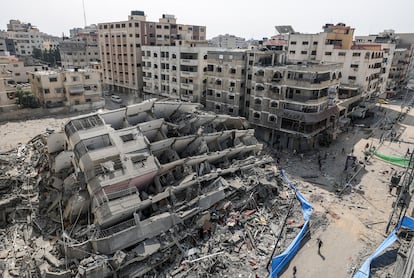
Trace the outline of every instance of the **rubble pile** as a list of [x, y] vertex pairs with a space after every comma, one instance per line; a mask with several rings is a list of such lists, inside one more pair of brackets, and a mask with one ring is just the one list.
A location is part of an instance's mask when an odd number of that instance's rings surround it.
[[41, 202], [44, 183], [49, 175], [48, 168], [48, 157], [43, 136], [38, 136], [26, 144], [20, 144], [17, 148], [5, 153], [0, 154], [0, 254], [0, 270], [4, 277], [16, 276], [25, 277], [35, 277], [47, 269], [58, 268], [62, 266], [63, 262], [55, 257], [61, 253], [56, 242], [62, 231], [58, 223], [54, 223], [52, 219], [47, 219], [42, 215], [43, 211]]
[[0, 156], [1, 224], [0, 248], [1, 270], [11, 276], [32, 277], [127, 277], [154, 276], [183, 277], [200, 275], [233, 277], [239, 274], [255, 274], [260, 277], [267, 276], [271, 257], [283, 251], [304, 224], [300, 206], [291, 188], [282, 181], [271, 157], [261, 153], [262, 146], [254, 137], [254, 131], [248, 129], [244, 118], [210, 114], [200, 111], [197, 104], [149, 101], [112, 111], [87, 115], [74, 118], [67, 123], [63, 131], [37, 137], [28, 144]]

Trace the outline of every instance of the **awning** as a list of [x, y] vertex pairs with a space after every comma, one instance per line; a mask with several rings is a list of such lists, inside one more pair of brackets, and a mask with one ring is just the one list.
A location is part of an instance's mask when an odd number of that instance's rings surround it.
[[70, 94], [80, 94], [84, 92], [85, 90], [83, 86], [82, 85], [78, 85], [76, 86], [71, 86], [69, 89]]

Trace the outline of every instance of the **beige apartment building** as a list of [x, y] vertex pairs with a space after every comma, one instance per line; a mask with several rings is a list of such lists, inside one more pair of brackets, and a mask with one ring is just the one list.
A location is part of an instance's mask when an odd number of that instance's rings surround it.
[[143, 85], [142, 64], [142, 55], [141, 46], [146, 45], [161, 46], [170, 45], [174, 45], [175, 40], [199, 40], [204, 41], [206, 38], [206, 30], [205, 26], [177, 24], [176, 19], [173, 15], [168, 15], [164, 14], [158, 22], [151, 22], [146, 20], [146, 16], [143, 11], [132, 11], [126, 21], [103, 23], [98, 24], [99, 46], [103, 71], [103, 82], [113, 90], [137, 94], [142, 92]]
[[174, 46], [142, 46], [143, 84], [143, 90], [145, 95], [157, 95], [185, 101], [198, 102], [203, 102], [203, 92], [205, 92], [206, 82], [204, 74], [207, 63], [207, 53], [211, 48], [207, 47], [207, 41], [188, 41], [176, 40]]
[[11, 80], [13, 81], [13, 84], [28, 83], [29, 81], [29, 72], [38, 71], [44, 70], [47, 66], [39, 64], [33, 65], [26, 65], [25, 62], [14, 56], [0, 56], [0, 68], [10, 72], [11, 76]]
[[76, 69], [72, 70], [52, 71], [46, 71], [30, 72], [30, 81], [33, 93], [44, 107], [48, 107], [77, 106], [82, 105], [100, 108], [104, 106], [104, 101], [102, 98], [102, 91], [99, 72], [89, 69]]
[[208, 52], [207, 65], [207, 69], [205, 74], [207, 78], [207, 87], [205, 99], [206, 103], [205, 104], [207, 109], [219, 113], [223, 113], [236, 116], [241, 115], [245, 115], [244, 111], [246, 86], [246, 56], [248, 55], [246, 50], [216, 50]]
[[4, 68], [0, 68], [0, 112], [6, 111], [8, 110], [16, 107], [16, 100], [17, 102], [16, 94], [16, 90], [14, 86], [13, 87], [14, 82], [12, 80], [12, 74]]

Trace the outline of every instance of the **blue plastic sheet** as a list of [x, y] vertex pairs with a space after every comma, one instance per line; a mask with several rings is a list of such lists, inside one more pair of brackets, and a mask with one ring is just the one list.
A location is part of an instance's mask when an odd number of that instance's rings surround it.
[[410, 217], [406, 216], [404, 216], [400, 221], [395, 228], [389, 235], [380, 245], [370, 257], [366, 260], [358, 271], [353, 277], [356, 278], [369, 278], [370, 276], [370, 270], [371, 262], [380, 254], [387, 248], [397, 240], [397, 234], [398, 230], [402, 227], [414, 230], [414, 219]]
[[291, 260], [295, 255], [299, 249], [300, 245], [306, 234], [309, 228], [309, 221], [312, 214], [312, 207], [310, 203], [306, 199], [297, 189], [287, 177], [284, 170], [282, 170], [281, 174], [283, 178], [288, 184], [295, 192], [296, 196], [299, 201], [301, 205], [302, 210], [305, 223], [299, 233], [287, 248], [284, 252], [277, 256], [272, 259], [272, 267], [271, 272], [269, 278], [277, 278], [279, 274], [282, 270]]

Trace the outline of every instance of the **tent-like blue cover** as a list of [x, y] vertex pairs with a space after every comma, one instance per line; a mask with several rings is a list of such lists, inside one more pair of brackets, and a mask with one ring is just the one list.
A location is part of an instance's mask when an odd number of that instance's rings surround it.
[[301, 230], [284, 252], [277, 256], [272, 259], [272, 265], [271, 272], [269, 278], [277, 278], [280, 272], [290, 261], [295, 255], [299, 249], [300, 244], [309, 228], [309, 221], [312, 214], [312, 206], [297, 189], [291, 182], [287, 177], [284, 170], [282, 170], [281, 174], [283, 178], [295, 192], [297, 198], [300, 202], [305, 222]]
[[355, 278], [369, 278], [370, 276], [370, 270], [371, 262], [381, 253], [393, 243], [396, 241], [397, 237], [397, 231], [402, 227], [414, 230], [414, 219], [410, 217], [406, 216], [404, 216], [399, 222], [395, 228], [389, 235], [380, 245], [370, 257], [368, 257], [356, 274], [352, 277]]

